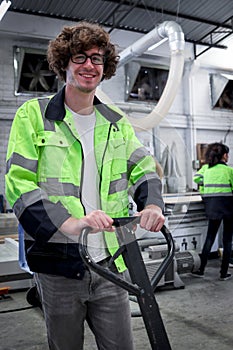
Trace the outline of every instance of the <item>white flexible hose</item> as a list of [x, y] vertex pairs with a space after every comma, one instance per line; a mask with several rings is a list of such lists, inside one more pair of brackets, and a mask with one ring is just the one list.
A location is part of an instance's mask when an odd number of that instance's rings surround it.
[[[119, 63], [119, 66], [126, 63], [135, 57], [139, 56], [154, 43], [161, 41], [163, 38], [168, 37], [171, 54], [170, 67], [167, 82], [159, 101], [150, 114], [142, 118], [132, 118], [127, 116], [136, 131], [144, 131], [152, 128], [159, 124], [162, 119], [166, 116], [174, 100], [182, 77], [184, 62], [184, 36], [180, 26], [175, 22], [166, 21], [147, 34], [121, 53], [121, 59]], [[114, 104], [111, 100], [104, 92], [97, 88], [97, 95], [104, 103]]]
[[170, 68], [168, 78], [166, 85], [157, 105], [155, 107], [150, 114], [142, 118], [134, 118], [127, 116], [127, 117], [133, 126], [136, 131], [144, 131], [152, 128], [159, 124], [161, 121], [167, 114], [172, 104], [177, 93], [177, 90], [179, 86], [183, 71], [184, 57], [181, 53], [172, 53], [171, 56]]

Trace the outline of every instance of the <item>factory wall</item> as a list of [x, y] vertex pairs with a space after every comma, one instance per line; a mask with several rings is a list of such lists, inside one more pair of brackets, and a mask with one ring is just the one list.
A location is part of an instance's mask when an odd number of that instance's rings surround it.
[[[233, 111], [221, 109], [213, 109], [211, 99], [210, 74], [225, 72], [224, 67], [219, 67], [215, 68], [206, 66], [201, 66], [197, 60], [185, 60], [183, 77], [175, 99], [168, 113], [159, 125], [150, 130], [138, 134], [138, 136], [145, 145], [153, 149], [156, 157], [160, 162], [164, 163], [164, 157], [168, 149], [170, 156], [173, 158], [168, 175], [178, 177], [180, 182], [179, 191], [187, 191], [197, 188], [191, 179], [196, 170], [194, 165], [197, 158], [197, 144], [204, 144], [214, 142], [223, 142], [229, 145], [231, 150], [229, 160], [229, 165], [233, 166], [233, 132], [232, 128], [233, 118]], [[148, 114], [153, 107], [148, 104], [140, 103], [141, 109], [138, 113], [139, 103], [134, 105], [123, 101], [124, 79], [124, 68], [121, 68], [115, 79], [116, 83], [112, 86], [110, 81], [103, 84], [102, 88], [129, 116], [137, 118], [142, 118]], [[226, 72], [231, 73], [230, 68]]]
[[[216, 141], [222, 141], [228, 144], [231, 150], [229, 164], [233, 167], [233, 133], [232, 129], [233, 117], [233, 112], [226, 110], [214, 110], [211, 105], [210, 86], [210, 73], [225, 72], [229, 73], [233, 72], [233, 67], [220, 65], [219, 61], [208, 66], [208, 60], [194, 59], [191, 45], [187, 45], [185, 53], [185, 63], [183, 77], [175, 99], [168, 114], [164, 118], [159, 125], [155, 125], [152, 129], [137, 133], [138, 137], [151, 151], [162, 164], [167, 167], [168, 176], [173, 179], [173, 184], [164, 182], [164, 191], [177, 192], [192, 191], [195, 186], [192, 181], [192, 177], [195, 170], [194, 162], [197, 158], [196, 145], [200, 143], [208, 143]], [[17, 109], [30, 96], [14, 95], [14, 71], [13, 46], [27, 47], [39, 49], [46, 49], [48, 41], [59, 33], [62, 27], [73, 23], [13, 13], [9, 13], [0, 23], [0, 62], [1, 66], [0, 77], [0, 194], [5, 192], [4, 180], [6, 151], [11, 124]], [[143, 118], [154, 108], [154, 104], [141, 102], [135, 103], [125, 101], [125, 67], [121, 67], [117, 72], [116, 76], [109, 81], [104, 81], [100, 88], [127, 114], [136, 118]], [[149, 54], [143, 58], [143, 62], [152, 61], [158, 65], [162, 64], [169, 67], [169, 50], [165, 43], [155, 52]], [[114, 43], [118, 44], [121, 50], [141, 36], [139, 34], [113, 31], [112, 35]]]

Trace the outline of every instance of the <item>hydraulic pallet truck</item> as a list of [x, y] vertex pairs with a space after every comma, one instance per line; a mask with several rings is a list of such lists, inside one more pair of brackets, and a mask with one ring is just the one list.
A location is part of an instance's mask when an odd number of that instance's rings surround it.
[[[149, 279], [139, 246], [136, 239], [134, 231], [135, 225], [140, 222], [140, 217], [129, 217], [127, 218], [116, 218], [113, 225], [116, 227], [116, 233], [119, 244], [119, 248], [111, 258], [108, 264], [109, 269], [99, 265], [93, 261], [88, 252], [87, 245], [87, 235], [91, 232], [91, 227], [87, 227], [83, 229], [80, 237], [79, 252], [85, 264], [91, 269], [103, 277], [125, 289], [131, 294], [136, 296], [141, 312], [151, 346], [152, 350], [171, 350], [170, 343], [163, 323], [158, 305], [155, 298], [154, 292], [158, 283], [172, 261], [174, 256], [175, 248], [174, 242], [170, 232], [164, 225], [160, 231], [165, 237], [168, 247], [166, 256], [150, 281]], [[121, 253], [128, 268], [131, 282], [125, 280], [110, 270], [111, 266]]]

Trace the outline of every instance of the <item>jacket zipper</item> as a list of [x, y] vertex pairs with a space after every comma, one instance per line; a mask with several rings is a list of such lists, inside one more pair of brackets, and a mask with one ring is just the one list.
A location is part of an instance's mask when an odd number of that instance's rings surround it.
[[[109, 127], [106, 143], [102, 158], [101, 167], [99, 183], [99, 193], [101, 193], [102, 178], [103, 168], [104, 159], [108, 145], [110, 137], [111, 130], [113, 125], [113, 123], [111, 123]], [[99, 196], [100, 200], [100, 207], [102, 210], [102, 204], [101, 195]]]
[[77, 141], [80, 145], [82, 154], [82, 164], [81, 169], [80, 186], [80, 201], [83, 208], [84, 214], [85, 216], [86, 214], [86, 210], [83, 204], [82, 199], [82, 192], [83, 182], [84, 166], [84, 154], [82, 144], [79, 139], [78, 140], [76, 136], [75, 136], [73, 132], [67, 123], [63, 120], [64, 123], [67, 127], [72, 135]]

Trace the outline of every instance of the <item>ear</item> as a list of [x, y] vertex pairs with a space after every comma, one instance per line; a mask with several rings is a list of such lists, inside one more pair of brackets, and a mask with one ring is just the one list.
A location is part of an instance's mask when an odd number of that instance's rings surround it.
[[228, 153], [224, 153], [222, 159], [225, 163], [226, 162], [228, 161]]
[[105, 78], [105, 73], [104, 72], [101, 79], [101, 83]]

